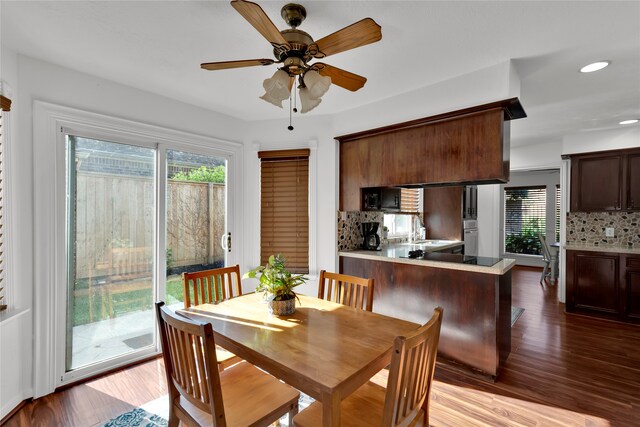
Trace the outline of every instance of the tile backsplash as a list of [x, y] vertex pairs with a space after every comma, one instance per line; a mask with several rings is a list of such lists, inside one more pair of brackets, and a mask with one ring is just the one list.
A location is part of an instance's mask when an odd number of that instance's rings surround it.
[[337, 238], [339, 251], [361, 249], [364, 239], [360, 224], [363, 222], [378, 222], [380, 225], [378, 233], [380, 236], [385, 214], [381, 212], [374, 212], [352, 211], [345, 212], [337, 211]]
[[[585, 244], [599, 246], [607, 246], [640, 247], [640, 212], [569, 212], [567, 215], [567, 244]], [[605, 237], [605, 227], [613, 227], [615, 232], [615, 237]]]

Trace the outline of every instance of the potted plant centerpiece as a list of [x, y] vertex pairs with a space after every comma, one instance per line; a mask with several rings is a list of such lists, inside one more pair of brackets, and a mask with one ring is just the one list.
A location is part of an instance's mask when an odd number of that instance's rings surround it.
[[243, 278], [255, 278], [259, 277], [259, 283], [256, 288], [256, 292], [263, 292], [268, 305], [270, 314], [279, 315], [288, 315], [295, 312], [295, 301], [297, 296], [293, 288], [304, 283], [308, 279], [302, 274], [293, 274], [285, 269], [285, 257], [279, 254], [270, 256], [268, 262], [265, 266], [259, 266], [249, 271], [243, 275]]

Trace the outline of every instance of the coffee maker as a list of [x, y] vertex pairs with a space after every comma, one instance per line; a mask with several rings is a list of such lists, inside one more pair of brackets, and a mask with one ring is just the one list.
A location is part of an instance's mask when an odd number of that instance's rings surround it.
[[377, 222], [365, 222], [361, 224], [362, 226], [362, 231], [364, 239], [363, 244], [363, 250], [380, 250], [380, 238], [377, 233], [379, 225]]

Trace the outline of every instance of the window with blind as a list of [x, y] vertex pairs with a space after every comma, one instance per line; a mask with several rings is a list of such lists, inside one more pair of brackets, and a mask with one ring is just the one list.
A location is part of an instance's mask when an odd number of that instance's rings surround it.
[[556, 184], [555, 199], [555, 228], [556, 242], [560, 242], [560, 211], [561, 195], [560, 186]]
[[412, 229], [412, 223], [415, 217], [414, 215], [408, 215], [405, 213], [418, 213], [421, 211], [420, 207], [421, 195], [422, 189], [408, 189], [402, 188], [401, 193], [400, 208], [401, 214], [384, 214], [383, 226], [387, 227], [388, 237], [401, 237], [410, 236]]
[[5, 275], [6, 265], [6, 255], [5, 238], [6, 232], [4, 203], [5, 205], [5, 190], [4, 192], [5, 181], [4, 170], [5, 172], [6, 133], [7, 114], [10, 110], [11, 102], [8, 98], [0, 95], [0, 311], [7, 309], [7, 302], [5, 298], [6, 274]]
[[266, 264], [270, 255], [281, 254], [285, 257], [287, 270], [294, 273], [309, 273], [309, 197], [308, 193], [309, 181], [309, 158], [310, 150], [306, 149], [296, 150], [262, 151], [258, 153], [261, 163], [261, 265]]
[[407, 212], [416, 213], [420, 211], [420, 205], [419, 207], [420, 199], [420, 193], [421, 189], [409, 189], [401, 188], [401, 204], [400, 208], [401, 212]]
[[541, 255], [542, 251], [538, 233], [545, 234], [546, 220], [546, 187], [541, 186], [537, 187], [517, 187], [505, 189], [505, 253]]

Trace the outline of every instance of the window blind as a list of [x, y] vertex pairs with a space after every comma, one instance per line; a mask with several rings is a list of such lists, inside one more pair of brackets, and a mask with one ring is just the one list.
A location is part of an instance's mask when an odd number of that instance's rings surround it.
[[401, 212], [407, 212], [416, 213], [420, 211], [420, 205], [419, 207], [420, 198], [420, 189], [409, 189], [401, 188], [401, 204], [400, 208]]
[[285, 257], [287, 270], [294, 273], [309, 273], [309, 223], [308, 204], [309, 159], [310, 149], [299, 150], [262, 151], [258, 153], [261, 163], [261, 264], [265, 266], [270, 255], [281, 254]]
[[541, 246], [538, 233], [545, 234], [546, 220], [546, 189], [543, 185], [539, 187], [517, 187], [505, 189], [505, 253], [541, 255]]
[[560, 186], [556, 184], [555, 199], [555, 226], [556, 242], [560, 242], [560, 213], [561, 193]]
[[7, 308], [4, 289], [6, 284], [5, 281], [6, 260], [5, 249], [5, 217], [4, 204], [5, 194], [4, 189], [5, 179], [4, 175], [5, 165], [5, 157], [6, 145], [5, 141], [6, 131], [6, 120], [7, 112], [10, 111], [11, 101], [0, 94], [0, 311]]

